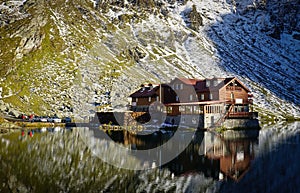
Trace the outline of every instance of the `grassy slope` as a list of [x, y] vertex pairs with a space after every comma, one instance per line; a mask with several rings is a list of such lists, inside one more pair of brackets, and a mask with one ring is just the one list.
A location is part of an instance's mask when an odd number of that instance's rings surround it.
[[[93, 76], [88, 83], [99, 83], [104, 86], [104, 91], [111, 85], [107, 85], [107, 77], [112, 76], [117, 81], [123, 81], [118, 70], [130, 69], [124, 73], [131, 87], [139, 86], [131, 75], [142, 81], [147, 80], [160, 81], [156, 74], [169, 77], [168, 73], [174, 75], [191, 75], [198, 70], [191, 66], [187, 69], [188, 65], [184, 58], [180, 58], [176, 53], [175, 42], [187, 35], [184, 31], [180, 37], [166, 27], [164, 30], [170, 33], [169, 38], [163, 37], [150, 26], [145, 25], [145, 32], [139, 31], [139, 35], [133, 34], [134, 27], [138, 28], [142, 21], [147, 21], [148, 14], [141, 11], [137, 12], [139, 20], [128, 22], [136, 13], [124, 15], [122, 20], [111, 19], [99, 10], [95, 10], [90, 1], [60, 1], [40, 2], [28, 3], [24, 8], [31, 16], [13, 23], [6, 27], [0, 28], [0, 44], [6, 46], [0, 47], [2, 55], [0, 57], [0, 75], [5, 79], [0, 84], [4, 89], [3, 95], [13, 95], [3, 100], [10, 103], [21, 111], [31, 113], [56, 112], [55, 106], [60, 106], [63, 102], [72, 107], [71, 98], [62, 93], [70, 93], [72, 85], [79, 84], [82, 80], [82, 75], [94, 67], [98, 71], [96, 80]], [[43, 37], [43, 41], [39, 47], [27, 54], [21, 59], [16, 59], [15, 52], [25, 34], [21, 37], [11, 36], [17, 31], [27, 26], [41, 17], [46, 21], [44, 25], [37, 26], [34, 31]], [[146, 65], [139, 69], [130, 68], [138, 63], [128, 51], [136, 47], [142, 48], [146, 54], [146, 58], [140, 65]], [[113, 75], [111, 69], [117, 70]], [[57, 104], [53, 105], [54, 100]]]

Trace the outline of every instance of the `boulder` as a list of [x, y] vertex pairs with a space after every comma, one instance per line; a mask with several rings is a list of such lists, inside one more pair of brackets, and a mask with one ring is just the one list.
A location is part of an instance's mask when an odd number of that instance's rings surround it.
[[15, 110], [10, 110], [8, 114], [15, 117], [18, 117], [21, 113]]
[[188, 15], [188, 16], [190, 20], [190, 25], [189, 27], [194, 30], [197, 31], [199, 30], [200, 26], [203, 26], [203, 20], [200, 13], [197, 10], [196, 6], [194, 5], [193, 4], [191, 12]]
[[1, 99], [0, 102], [0, 112], [7, 112], [8, 110], [7, 104], [5, 104]]

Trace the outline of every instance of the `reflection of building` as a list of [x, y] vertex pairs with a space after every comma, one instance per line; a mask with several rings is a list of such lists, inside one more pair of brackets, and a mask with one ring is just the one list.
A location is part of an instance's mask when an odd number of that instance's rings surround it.
[[237, 180], [241, 179], [248, 170], [250, 167], [250, 163], [251, 161], [254, 157], [254, 152], [251, 145], [249, 141], [245, 141], [247, 142], [228, 142], [229, 150], [230, 152], [226, 155], [222, 156], [220, 159], [220, 164], [221, 172], [222, 172], [227, 176], [235, 180]]
[[[130, 95], [131, 99], [131, 111], [138, 112], [161, 111], [167, 114], [166, 122], [172, 123], [177, 125], [184, 124], [191, 126], [203, 128], [207, 128], [220, 125], [227, 119], [239, 119], [252, 120], [257, 117], [257, 114], [250, 111], [252, 103], [252, 96], [249, 89], [239, 80], [233, 77], [231, 78], [221, 78], [205, 79], [201, 80], [197, 79], [175, 78], [169, 83], [155, 86], [151, 84], [147, 85], [142, 85], [140, 89]], [[255, 120], [253, 125], [249, 124], [250, 121], [244, 125], [253, 126], [253, 127], [258, 126], [258, 122]], [[237, 124], [229, 123], [234, 126], [245, 126], [243, 125], [238, 125], [245, 122], [238, 122]]]
[[249, 140], [236, 140], [226, 141], [222, 140], [218, 137], [206, 131], [204, 141], [205, 146], [204, 149], [204, 153], [209, 159], [218, 160], [220, 161], [220, 172], [224, 175], [238, 182], [246, 173], [250, 167], [251, 160], [254, 158], [254, 151], [252, 142]]
[[[254, 140], [247, 139], [233, 140], [224, 140], [210, 132], [196, 132], [190, 144], [181, 152], [169, 162], [161, 166], [164, 168], [168, 168], [169, 171], [175, 175], [188, 175], [192, 173], [202, 173], [206, 176], [218, 180], [226, 178], [238, 181], [246, 174], [254, 157]], [[169, 146], [170, 150], [175, 152], [183, 142], [182, 141], [182, 136], [175, 137], [171, 134], [163, 134], [153, 133], [145, 136], [135, 135], [125, 131], [119, 131], [115, 132], [110, 132], [109, 136], [115, 141], [122, 143], [127, 147], [137, 150], [148, 150], [157, 147], [166, 142], [170, 142]], [[159, 164], [157, 155], [153, 153], [150, 157]], [[143, 162], [142, 157], [138, 158]], [[164, 153], [162, 156], [166, 156]]]

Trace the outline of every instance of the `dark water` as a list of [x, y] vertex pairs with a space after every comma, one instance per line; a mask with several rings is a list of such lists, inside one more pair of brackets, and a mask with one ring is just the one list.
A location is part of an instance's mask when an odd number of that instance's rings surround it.
[[197, 132], [189, 130], [173, 132], [169, 131], [156, 131], [150, 130], [136, 135], [121, 131], [109, 132], [105, 133], [94, 128], [74, 128], [64, 129], [60, 128], [36, 129], [31, 133], [20, 131], [6, 135], [0, 136], [0, 192], [299, 192], [300, 184], [300, 123], [265, 126], [257, 133], [253, 132], [249, 133], [248, 138], [224, 138], [209, 132]]

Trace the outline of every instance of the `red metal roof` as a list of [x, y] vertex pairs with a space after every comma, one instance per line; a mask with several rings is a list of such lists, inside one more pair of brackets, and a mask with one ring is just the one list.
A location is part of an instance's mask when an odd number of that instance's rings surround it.
[[214, 101], [209, 101], [195, 102], [179, 103], [172, 103], [164, 104], [167, 106], [175, 106], [190, 105], [204, 105], [217, 104], [226, 103], [226, 101], [224, 100], [218, 100]]
[[[234, 79], [235, 78], [214, 78], [210, 79], [198, 80], [195, 86], [195, 90], [198, 92], [203, 92], [215, 90], [219, 90], [220, 89], [230, 82], [230, 81]], [[210, 85], [207, 87], [206, 83], [208, 82], [206, 81], [210, 81]], [[217, 81], [217, 85], [215, 87], [214, 82], [215, 81]]]
[[196, 85], [197, 81], [201, 80], [199, 79], [195, 79], [181, 78], [176, 78], [178, 79], [184, 83], [188, 85]]
[[[181, 78], [177, 78], [171, 81], [172, 82], [177, 79], [178, 80], [184, 83], [184, 84], [193, 86], [196, 92], [206, 92], [220, 90], [220, 89], [234, 81], [237, 81], [247, 92], [251, 91], [239, 80], [235, 77], [229, 77], [227, 78], [222, 78], [202, 79], [197, 79]], [[159, 86], [154, 86], [156, 87], [144, 87], [142, 88], [130, 95], [130, 97], [148, 97], [157, 95], [157, 93], [156, 93], [159, 88]], [[207, 87], [206, 81], [211, 81], [209, 86]], [[162, 84], [163, 87], [168, 87], [168, 84]], [[217, 82], [217, 84], [214, 83], [215, 79]]]

